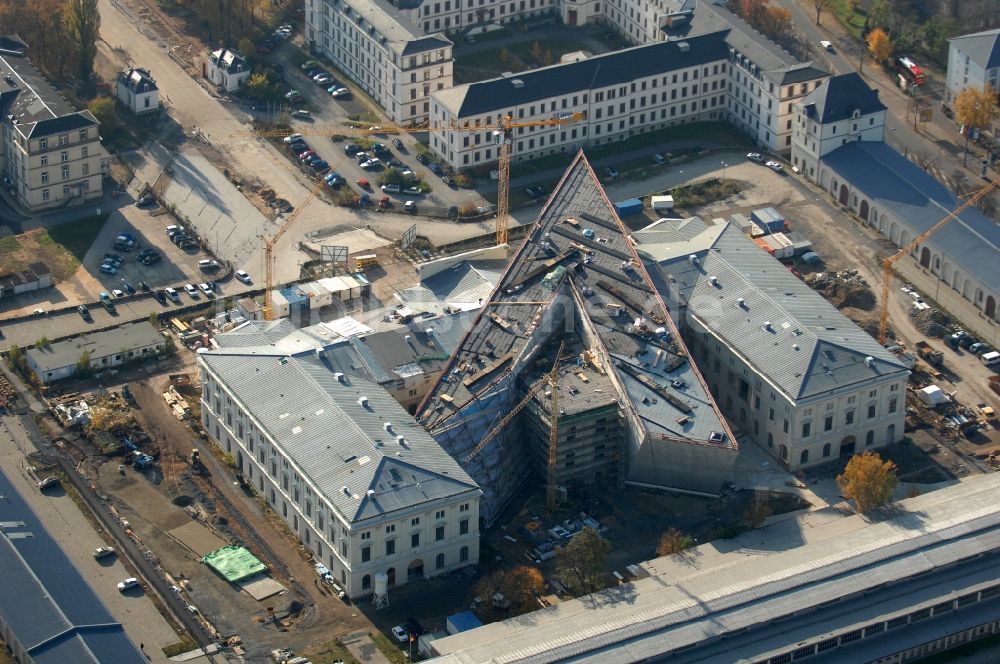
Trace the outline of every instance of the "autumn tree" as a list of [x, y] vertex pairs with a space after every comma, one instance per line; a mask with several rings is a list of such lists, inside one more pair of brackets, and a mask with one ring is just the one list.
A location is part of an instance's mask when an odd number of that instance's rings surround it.
[[677, 553], [694, 546], [694, 539], [675, 528], [670, 528], [662, 534], [657, 547], [656, 552], [658, 556], [665, 556]]
[[93, 100], [88, 104], [88, 108], [101, 125], [102, 135], [106, 137], [114, 134], [121, 125], [115, 106], [115, 102], [114, 98], [106, 97], [100, 97]]
[[92, 77], [101, 20], [98, 8], [98, 0], [70, 0], [69, 9], [67, 18], [70, 35], [73, 41], [78, 57], [78, 66], [81, 81], [90, 81]]
[[973, 130], [982, 130], [990, 127], [1000, 114], [997, 104], [997, 92], [988, 84], [982, 88], [968, 87], [959, 92], [954, 101], [954, 108], [955, 120], [962, 125], [965, 137], [963, 149], [963, 167], [967, 158], [969, 137]]
[[89, 351], [85, 350], [79, 358], [76, 364], [76, 374], [82, 376], [88, 376], [91, 370], [91, 356]]
[[898, 485], [895, 464], [891, 461], [884, 461], [876, 452], [865, 452], [850, 459], [842, 474], [836, 476], [836, 481], [844, 497], [855, 502], [858, 513], [866, 513], [872, 509], [890, 502], [893, 492]]
[[480, 612], [487, 619], [504, 617], [511, 614], [518, 615], [537, 608], [535, 597], [544, 590], [544, 578], [537, 568], [526, 566], [519, 566], [509, 570], [500, 569], [480, 579], [474, 587], [475, 594], [483, 600]]
[[[876, 28], [870, 32], [866, 38], [867, 51], [872, 57], [874, 61], [881, 62], [885, 60], [890, 56], [893, 46], [888, 34], [880, 28]], [[863, 68], [863, 61], [865, 50], [862, 50], [859, 65], [859, 73]]]
[[815, 10], [816, 14], [816, 26], [820, 25], [821, 12], [825, 10], [829, 9], [832, 4], [832, 0], [812, 0], [813, 6]]
[[611, 551], [612, 545], [600, 535], [596, 529], [585, 527], [564, 548], [560, 550], [557, 556], [557, 568], [564, 579], [573, 579], [581, 591], [592, 592], [599, 587], [600, 578], [606, 568], [608, 555]]

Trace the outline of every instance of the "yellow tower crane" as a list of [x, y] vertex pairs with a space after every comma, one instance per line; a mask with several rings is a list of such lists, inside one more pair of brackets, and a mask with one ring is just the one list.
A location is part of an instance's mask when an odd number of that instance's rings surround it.
[[881, 291], [882, 298], [879, 331], [879, 343], [885, 345], [887, 341], [889, 311], [888, 306], [891, 288], [892, 270], [894, 264], [932, 236], [948, 223], [954, 219], [969, 207], [976, 204], [1000, 185], [1000, 179], [996, 179], [969, 196], [967, 200], [930, 228], [919, 235], [913, 240], [893, 255], [883, 259], [883, 281]]
[[272, 293], [274, 286], [274, 264], [273, 251], [277, 242], [289, 229], [302, 211], [316, 196], [325, 186], [325, 182], [321, 179], [317, 185], [312, 189], [307, 197], [284, 221], [273, 235], [269, 237], [262, 237], [264, 252], [263, 256], [265, 277], [265, 289], [264, 320], [273, 320], [273, 297]]
[[495, 143], [498, 147], [498, 184], [496, 230], [496, 245], [506, 244], [508, 239], [509, 207], [509, 188], [511, 148], [514, 138], [514, 130], [519, 128], [553, 126], [561, 126], [574, 123], [585, 118], [584, 114], [579, 112], [564, 113], [549, 119], [520, 122], [514, 122], [512, 117], [508, 116], [501, 118], [496, 129], [493, 133]]

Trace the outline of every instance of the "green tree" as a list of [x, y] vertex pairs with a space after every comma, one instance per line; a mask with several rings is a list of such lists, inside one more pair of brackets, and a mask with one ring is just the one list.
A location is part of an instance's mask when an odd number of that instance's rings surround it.
[[562, 576], [576, 582], [580, 590], [587, 592], [592, 592], [599, 588], [600, 579], [606, 568], [608, 556], [612, 547], [611, 543], [606, 540], [593, 528], [585, 527], [580, 533], [573, 537], [569, 544], [559, 551], [557, 558], [557, 568]]
[[988, 83], [984, 88], [968, 87], [959, 92], [954, 103], [955, 120], [962, 125], [965, 138], [963, 149], [963, 166], [966, 165], [969, 137], [973, 130], [982, 130], [991, 127], [1000, 114], [997, 104], [997, 93]]
[[694, 539], [675, 528], [670, 528], [662, 534], [656, 550], [657, 555], [662, 556], [667, 556], [680, 552], [694, 546]]
[[243, 86], [243, 94], [248, 97], [253, 99], [264, 100], [270, 99], [274, 94], [273, 86], [266, 73], [262, 72], [252, 73]]
[[947, 62], [948, 46], [948, 39], [956, 36], [959, 32], [959, 26], [956, 19], [939, 15], [929, 19], [920, 27], [920, 34], [925, 46], [931, 57], [940, 62]]
[[533, 59], [537, 62], [541, 62], [543, 57], [543, 50], [541, 45], [539, 41], [534, 41], [531, 46], [530, 53]]
[[68, 26], [78, 57], [79, 74], [82, 81], [90, 81], [93, 75], [94, 60], [96, 56], [96, 46], [99, 35], [101, 21], [97, 0], [69, 0]]
[[77, 375], [84, 376], [89, 375], [91, 368], [91, 356], [89, 351], [84, 351], [79, 358], [76, 365], [76, 371]]
[[872, 26], [877, 27], [888, 27], [892, 12], [891, 5], [888, 0], [874, 0], [868, 10], [866, 16], [865, 28]]
[[148, 320], [151, 325], [155, 328], [159, 329], [159, 317], [157, 311], [151, 312]]
[[404, 185], [408, 182], [400, 169], [392, 167], [385, 171], [381, 179], [383, 184], [391, 184]]
[[121, 125], [115, 105], [115, 99], [108, 97], [101, 97], [91, 101], [88, 105], [88, 108], [101, 125], [102, 135], [109, 136], [117, 132]]
[[891, 461], [884, 461], [876, 452], [867, 452], [851, 457], [842, 474], [836, 476], [836, 481], [844, 497], [855, 502], [858, 513], [866, 513], [872, 509], [890, 502], [893, 492], [898, 485], [895, 464]]
[[254, 53], [255, 49], [254, 48], [253, 43], [248, 37], [242, 37], [237, 43], [237, 50], [245, 56], [249, 56], [249, 55]]

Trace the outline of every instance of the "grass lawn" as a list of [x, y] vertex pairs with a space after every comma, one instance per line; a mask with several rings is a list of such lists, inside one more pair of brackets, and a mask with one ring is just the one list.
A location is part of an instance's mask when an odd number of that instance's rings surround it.
[[393, 664], [408, 664], [409, 660], [397, 644], [392, 641], [379, 631], [369, 633], [376, 646], [386, 658]]
[[17, 236], [12, 236], [0, 239], [0, 273], [4, 273], [24, 269], [28, 263], [39, 261], [44, 262], [52, 272], [55, 283], [70, 277], [78, 268], [84, 256], [101, 230], [109, 215], [102, 214], [74, 222], [58, 225], [48, 229], [39, 229]]
[[558, 63], [561, 56], [567, 53], [580, 50], [586, 50], [586, 46], [581, 42], [570, 40], [551, 39], [523, 42], [457, 57], [454, 66], [454, 76], [456, 84], [466, 83], [494, 78], [506, 71], [517, 73], [529, 69]]
[[[866, 19], [866, 14], [862, 8], [858, 7], [859, 11], [853, 12], [851, 0], [832, 0], [828, 12], [824, 12], [821, 21], [825, 20], [829, 20], [829, 12], [835, 16], [837, 21], [841, 23], [854, 39], [860, 40], [862, 32]], [[815, 18], [814, 10], [810, 12], [811, 18]]]
[[358, 664], [358, 660], [338, 641], [333, 641], [315, 649], [311, 649], [301, 653], [302, 656], [307, 657], [312, 664], [332, 664], [336, 662], [342, 662], [345, 664]]

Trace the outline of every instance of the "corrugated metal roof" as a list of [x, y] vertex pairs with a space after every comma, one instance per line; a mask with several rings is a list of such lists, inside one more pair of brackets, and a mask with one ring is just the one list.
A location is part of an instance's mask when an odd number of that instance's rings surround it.
[[[888, 209], [912, 228], [910, 239], [930, 228], [959, 205], [955, 195], [927, 173], [884, 143], [859, 141], [849, 143], [822, 157], [821, 161], [868, 198], [872, 207]], [[1000, 291], [1000, 226], [975, 208], [968, 208], [923, 243], [937, 249], [954, 265], [972, 273], [989, 288]]]
[[[640, 243], [639, 250], [657, 262], [665, 276], [664, 288], [677, 292], [688, 304], [688, 312], [709, 328], [793, 400], [808, 398], [890, 374], [908, 372], [906, 366], [804, 283], [789, 272], [786, 267], [754, 244], [733, 224], [728, 222], [707, 228], [689, 241], [648, 245]], [[634, 236], [643, 242], [647, 235], [641, 231]], [[691, 254], [698, 257], [698, 266], [689, 261]], [[868, 366], [867, 357], [873, 358], [873, 366]]]
[[0, 494], [3, 498], [2, 523], [0, 537], [0, 569], [3, 573], [3, 589], [0, 593], [0, 624], [6, 625], [36, 663], [48, 664], [139, 664], [147, 661], [128, 637], [120, 624], [90, 587], [5, 474], [0, 469]]
[[326, 500], [350, 522], [357, 522], [438, 499], [464, 493], [479, 494], [474, 482], [381, 386], [354, 373], [338, 379], [333, 368], [315, 353], [291, 358], [280, 354], [241, 354], [232, 351], [199, 353], [199, 362], [228, 386], [242, 409], [253, 417]]
[[61, 341], [53, 342], [43, 347], [30, 348], [27, 352], [27, 356], [40, 373], [59, 369], [77, 364], [83, 354], [88, 353], [92, 361], [136, 349], [148, 347], [164, 343], [164, 336], [146, 320], [123, 324], [117, 327]]

